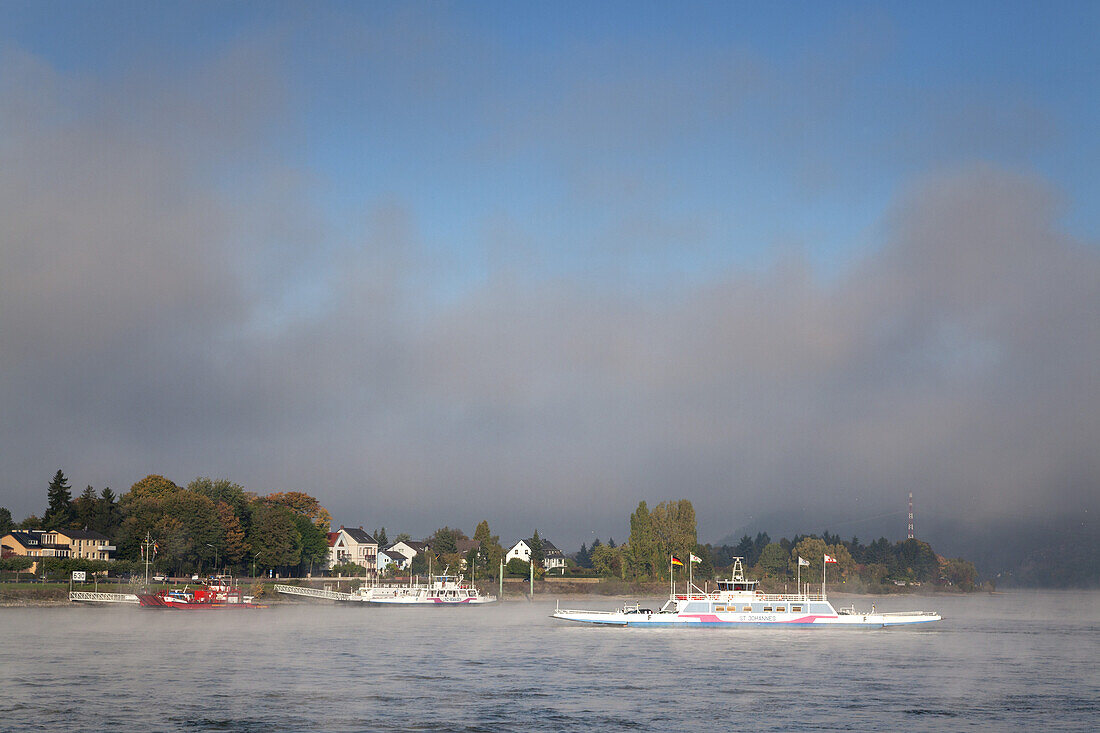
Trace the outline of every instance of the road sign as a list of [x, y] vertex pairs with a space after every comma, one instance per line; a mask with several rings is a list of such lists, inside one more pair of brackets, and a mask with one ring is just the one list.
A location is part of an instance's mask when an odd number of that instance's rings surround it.
[[86, 571], [72, 571], [72, 581], [80, 581], [82, 582], [86, 580]]

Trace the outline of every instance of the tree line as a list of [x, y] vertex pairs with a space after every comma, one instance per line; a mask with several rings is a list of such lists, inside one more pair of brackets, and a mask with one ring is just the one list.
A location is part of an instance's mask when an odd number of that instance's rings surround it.
[[[76, 530], [85, 529], [101, 533], [117, 544], [117, 568], [141, 565], [144, 559], [143, 543], [148, 536], [153, 546], [147, 551], [154, 567], [179, 575], [215, 569], [242, 572], [292, 571], [307, 569], [327, 561], [331, 517], [316, 498], [298, 490], [258, 495], [228, 480], [200, 477], [183, 487], [158, 474], [146, 476], [117, 498], [108, 487], [98, 494], [90, 485], [74, 500], [67, 479], [59, 469], [47, 487], [47, 507], [41, 518], [33, 515], [14, 525], [7, 510], [0, 511], [0, 518], [12, 526], [0, 529]], [[58, 566], [58, 559], [45, 564]]]
[[865, 546], [856, 536], [847, 541], [826, 531], [821, 535], [799, 535], [774, 541], [765, 533], [742, 537], [737, 546], [701, 544], [697, 541], [695, 512], [689, 500], [661, 502], [651, 512], [643, 500], [630, 517], [630, 535], [626, 544], [616, 547], [613, 540], [603, 545], [597, 538], [589, 548], [584, 543], [575, 557], [577, 566], [592, 569], [596, 574], [631, 581], [667, 580], [670, 573], [684, 574], [669, 562], [673, 556], [686, 565], [695, 555], [694, 574], [699, 581], [728, 576], [735, 557], [740, 557], [748, 577], [784, 584], [799, 577], [799, 557], [810, 565], [802, 567], [801, 578], [809, 582], [821, 570], [825, 554], [836, 560], [835, 566], [830, 563], [829, 577], [842, 581], [856, 581], [866, 587], [879, 586], [893, 582], [951, 585], [964, 590], [973, 590], [978, 584], [978, 575], [973, 563], [961, 558], [948, 559], [938, 556], [928, 543], [915, 539], [892, 543], [882, 537]]

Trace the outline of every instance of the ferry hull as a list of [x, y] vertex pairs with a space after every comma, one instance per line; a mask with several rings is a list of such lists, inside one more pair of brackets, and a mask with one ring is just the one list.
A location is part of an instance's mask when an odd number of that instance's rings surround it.
[[736, 628], [741, 627], [818, 627], [851, 628], [878, 628], [929, 623], [941, 620], [941, 615], [925, 612], [878, 614], [849, 614], [825, 615], [789, 614], [701, 614], [605, 612], [558, 610], [551, 616], [557, 619], [593, 625], [632, 627]]

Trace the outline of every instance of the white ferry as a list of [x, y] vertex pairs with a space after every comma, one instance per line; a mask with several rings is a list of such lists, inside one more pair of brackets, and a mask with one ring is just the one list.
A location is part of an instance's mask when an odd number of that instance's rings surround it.
[[496, 596], [482, 596], [477, 587], [463, 581], [462, 576], [441, 575], [430, 576], [427, 583], [416, 582], [405, 585], [386, 585], [366, 584], [350, 592], [343, 592], [329, 588], [321, 589], [304, 586], [277, 584], [274, 589], [282, 594], [341, 602], [377, 605], [479, 605], [497, 602]]
[[482, 596], [477, 587], [472, 584], [463, 582], [462, 576], [441, 575], [430, 577], [428, 584], [398, 585], [365, 585], [352, 592], [349, 600], [382, 605], [426, 604], [430, 605], [449, 604], [461, 604], [472, 605], [492, 603], [498, 599], [494, 596]]
[[876, 628], [927, 623], [941, 620], [939, 613], [924, 611], [878, 612], [873, 605], [870, 611], [857, 611], [854, 607], [835, 609], [824, 593], [812, 594], [807, 591], [794, 594], [766, 594], [757, 588], [758, 581], [747, 580], [744, 576], [740, 558], [735, 558], [731, 580], [718, 581], [717, 591], [703, 592], [689, 584], [692, 592], [681, 594], [671, 593], [668, 601], [658, 610], [643, 608], [639, 604], [627, 605], [616, 611], [555, 610], [553, 618], [590, 624], [638, 627], [665, 627], [822, 626], [850, 628]]

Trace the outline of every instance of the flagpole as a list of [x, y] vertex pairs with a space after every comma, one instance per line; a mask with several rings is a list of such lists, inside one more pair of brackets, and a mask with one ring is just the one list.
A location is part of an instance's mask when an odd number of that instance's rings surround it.
[[826, 600], [825, 586], [826, 578], [825, 574], [826, 568], [825, 556], [823, 554], [823, 560], [822, 591], [822, 600]]

